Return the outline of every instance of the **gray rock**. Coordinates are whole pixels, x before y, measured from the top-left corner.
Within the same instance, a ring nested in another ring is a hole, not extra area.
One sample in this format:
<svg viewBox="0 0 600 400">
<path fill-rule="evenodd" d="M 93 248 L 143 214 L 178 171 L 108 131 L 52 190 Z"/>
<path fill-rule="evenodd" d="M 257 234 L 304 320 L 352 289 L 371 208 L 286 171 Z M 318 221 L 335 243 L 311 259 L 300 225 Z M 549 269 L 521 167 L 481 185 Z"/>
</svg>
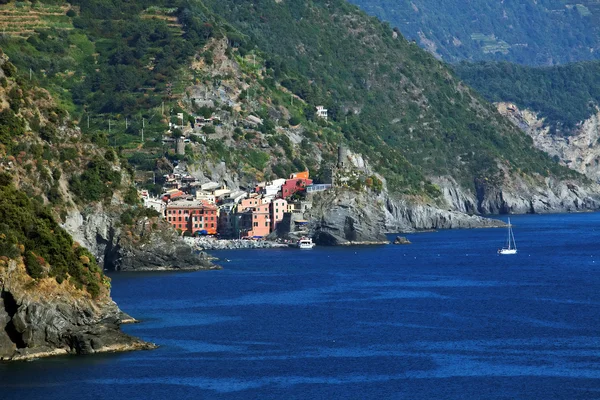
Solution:
<svg viewBox="0 0 600 400">
<path fill-rule="evenodd" d="M 44 294 L 40 295 L 35 283 L 26 273 L 23 266 L 19 267 L 11 260 L 12 268 L 0 267 L 0 352 L 0 359 L 7 360 L 25 359 L 60 354 L 86 354 L 109 351 L 120 351 L 155 348 L 154 345 L 129 336 L 120 331 L 122 313 L 117 306 L 107 295 L 95 300 L 90 298 L 87 293 L 65 288 L 66 282 L 62 286 L 52 285 L 44 285 Z"/>
<path fill-rule="evenodd" d="M 385 234 L 385 213 L 383 208 L 373 203 L 373 199 L 368 195 L 347 190 L 336 189 L 312 195 L 313 207 L 309 212 L 311 223 L 309 227 L 315 243 L 319 245 L 380 244 L 389 243 Z"/>
<path fill-rule="evenodd" d="M 214 267 L 206 257 L 198 253 L 170 228 L 165 226 L 160 229 L 150 230 L 146 225 L 149 221 L 140 221 L 133 229 L 133 233 L 139 237 L 143 237 L 142 241 L 136 242 L 128 237 L 118 223 L 120 212 L 116 211 L 106 211 L 99 205 L 92 210 L 74 211 L 69 214 L 64 226 L 74 239 L 90 250 L 106 270 L 140 271 L 159 270 L 191 270 L 208 269 Z"/>
<path fill-rule="evenodd" d="M 393 244 L 398 245 L 402 245 L 411 244 L 411 242 L 405 237 L 401 236 L 397 236 L 394 240 Z"/>
</svg>

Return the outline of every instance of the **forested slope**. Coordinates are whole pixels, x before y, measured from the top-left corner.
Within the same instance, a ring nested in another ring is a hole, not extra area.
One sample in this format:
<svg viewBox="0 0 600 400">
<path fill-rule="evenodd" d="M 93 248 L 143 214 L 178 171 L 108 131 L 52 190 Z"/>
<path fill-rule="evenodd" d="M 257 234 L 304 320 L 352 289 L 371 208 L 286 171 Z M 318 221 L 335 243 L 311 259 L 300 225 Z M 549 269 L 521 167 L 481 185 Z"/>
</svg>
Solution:
<svg viewBox="0 0 600 400">
<path fill-rule="evenodd" d="M 449 62 L 464 60 L 502 60 L 531 65 L 550 65 L 578 61 L 598 59 L 600 44 L 599 20 L 600 16 L 600 3 L 592 0 L 582 0 L 577 2 L 558 0 L 518 1 L 455 0 L 349 0 L 369 13 L 389 22 L 409 38 L 415 40 L 426 49 Z"/>
<path fill-rule="evenodd" d="M 521 108 L 529 109 L 538 113 L 545 119 L 546 124 L 554 128 L 563 128 L 568 131 L 597 112 L 596 108 L 600 102 L 600 62 L 583 62 L 551 67 L 529 67 L 506 63 L 461 63 L 453 67 L 458 75 L 490 101 L 495 102 L 505 101 L 514 103 Z"/>
<path fill-rule="evenodd" d="M 453 75 L 447 67 L 388 26 L 344 1 L 275 2 L 270 0 L 247 2 L 206 0 L 166 2 L 153 0 L 131 3 L 77 0 L 67 13 L 73 28 L 37 28 L 26 40 L 5 35 L 0 43 L 20 68 L 22 79 L 31 79 L 53 92 L 75 119 L 84 136 L 97 143 L 114 147 L 120 156 L 126 157 L 140 168 L 153 168 L 154 161 L 169 154 L 159 143 L 168 125 L 179 111 L 185 112 L 186 88 L 198 82 L 205 82 L 205 90 L 217 90 L 220 81 L 232 76 L 207 76 L 202 69 L 190 69 L 191 62 L 206 66 L 215 62 L 212 43 L 226 40 L 225 56 L 247 70 L 242 77 L 248 87 L 233 100 L 241 107 L 241 118 L 253 111 L 266 119 L 259 136 L 278 152 L 266 155 L 256 133 L 228 132 L 237 144 L 227 152 L 218 141 L 207 141 L 202 157 L 237 163 L 237 169 L 285 166 L 277 171 L 307 166 L 312 170 L 319 168 L 311 148 L 321 147 L 319 160 L 332 162 L 337 144 L 345 144 L 368 159 L 396 193 L 424 194 L 435 197 L 439 194 L 428 177 L 451 176 L 468 189 L 481 179 L 501 185 L 506 170 L 529 174 L 571 176 L 571 172 L 555 164 L 548 156 L 532 148 L 532 142 Z M 280 133 L 287 123 L 269 117 L 274 108 L 285 111 L 304 127 L 303 147 L 292 148 Z M 329 122 L 314 121 L 314 106 L 323 105 L 329 109 Z M 290 92 L 301 102 L 288 105 Z M 222 111 L 235 115 L 237 111 L 221 107 Z M 144 126 L 145 140 L 141 142 L 140 131 Z"/>
</svg>

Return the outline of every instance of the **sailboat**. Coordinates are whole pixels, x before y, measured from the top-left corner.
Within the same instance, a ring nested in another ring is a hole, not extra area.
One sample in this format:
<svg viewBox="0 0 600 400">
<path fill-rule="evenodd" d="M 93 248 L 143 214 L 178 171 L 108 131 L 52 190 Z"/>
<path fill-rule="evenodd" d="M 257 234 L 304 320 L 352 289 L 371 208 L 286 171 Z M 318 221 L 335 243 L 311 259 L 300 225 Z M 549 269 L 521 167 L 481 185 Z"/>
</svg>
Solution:
<svg viewBox="0 0 600 400">
<path fill-rule="evenodd" d="M 500 249 L 498 249 L 498 254 L 507 255 L 512 254 L 516 254 L 517 250 L 511 223 L 510 222 L 510 218 L 508 218 L 508 233 L 506 246 Z"/>
</svg>

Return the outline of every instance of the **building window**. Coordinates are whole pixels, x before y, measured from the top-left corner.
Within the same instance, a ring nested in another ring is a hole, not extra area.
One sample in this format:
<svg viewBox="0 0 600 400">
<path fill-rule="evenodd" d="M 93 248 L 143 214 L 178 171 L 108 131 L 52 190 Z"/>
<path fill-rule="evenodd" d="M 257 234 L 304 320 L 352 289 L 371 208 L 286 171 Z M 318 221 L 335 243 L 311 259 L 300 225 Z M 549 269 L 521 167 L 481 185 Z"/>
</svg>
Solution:
<svg viewBox="0 0 600 400">
<path fill-rule="evenodd" d="M 188 217 L 186 215 L 185 217 L 185 221 L 188 221 Z"/>
<path fill-rule="evenodd" d="M 265 222 L 265 226 L 268 227 L 269 225 L 269 223 L 267 222 Z"/>
<path fill-rule="evenodd" d="M 186 210 L 185 209 L 184 214 L 189 214 L 189 212 L 190 211 Z"/>
<path fill-rule="evenodd" d="M 211 224 L 211 228 L 214 228 L 214 224 L 215 223 Z"/>
<path fill-rule="evenodd" d="M 254 227 L 258 227 L 258 222 L 254 222 Z"/>
<path fill-rule="evenodd" d="M 178 217 L 179 222 L 183 221 L 182 220 L 182 217 L 180 217 L 182 216 Z"/>
</svg>

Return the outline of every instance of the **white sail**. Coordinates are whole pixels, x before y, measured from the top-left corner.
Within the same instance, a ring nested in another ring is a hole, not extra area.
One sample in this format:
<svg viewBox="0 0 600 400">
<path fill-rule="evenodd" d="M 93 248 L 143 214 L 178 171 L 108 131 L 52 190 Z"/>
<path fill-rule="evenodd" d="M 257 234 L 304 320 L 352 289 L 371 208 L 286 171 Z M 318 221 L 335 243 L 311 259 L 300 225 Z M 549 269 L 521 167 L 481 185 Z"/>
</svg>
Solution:
<svg viewBox="0 0 600 400">
<path fill-rule="evenodd" d="M 510 218 L 508 218 L 508 232 L 506 246 L 498 250 L 498 254 L 508 255 L 509 254 L 517 254 L 517 250 L 516 243 L 514 237 L 513 231 L 512 230 L 512 226 L 510 222 Z"/>
</svg>

